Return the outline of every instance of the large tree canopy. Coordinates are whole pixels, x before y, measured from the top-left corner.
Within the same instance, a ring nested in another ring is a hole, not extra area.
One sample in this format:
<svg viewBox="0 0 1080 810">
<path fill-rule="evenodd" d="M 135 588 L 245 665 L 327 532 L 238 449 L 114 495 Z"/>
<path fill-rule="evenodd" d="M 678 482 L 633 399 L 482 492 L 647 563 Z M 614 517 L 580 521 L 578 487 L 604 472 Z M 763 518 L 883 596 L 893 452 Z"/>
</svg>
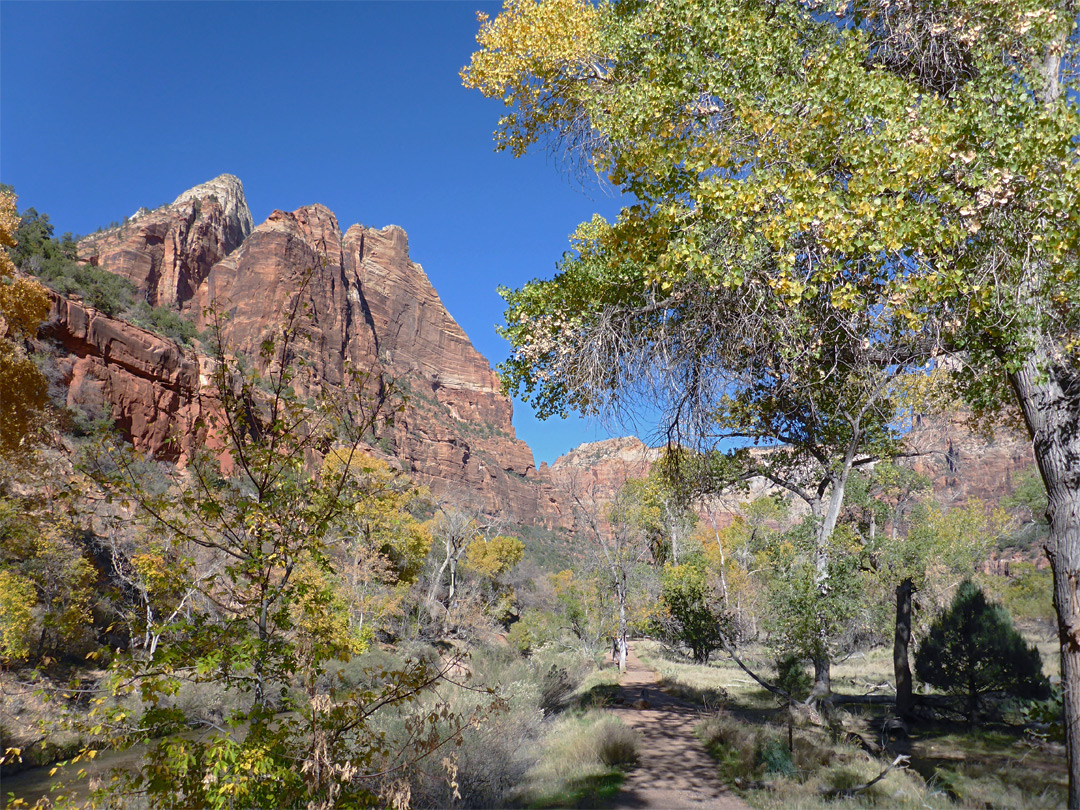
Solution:
<svg viewBox="0 0 1080 810">
<path fill-rule="evenodd" d="M 509 305 L 504 332 L 514 351 L 502 369 L 505 382 L 548 415 L 659 402 L 681 436 L 736 434 L 826 447 L 831 465 L 896 439 L 894 384 L 901 373 L 937 365 L 948 354 L 954 383 L 980 414 L 1020 405 L 1049 496 L 1050 542 L 1060 622 L 1072 783 L 1069 805 L 1080 807 L 1080 217 L 1077 5 L 1075 0 L 830 0 L 823 2 L 732 0 L 632 0 L 594 4 L 583 0 L 508 0 L 498 18 L 482 20 L 477 51 L 463 73 L 465 84 L 508 104 L 495 138 L 518 155 L 535 146 L 554 148 L 636 200 L 611 223 L 599 218 L 580 226 L 555 278 L 504 293 Z"/>
<path fill-rule="evenodd" d="M 556 279 L 509 292 L 506 334 L 515 349 L 503 372 L 511 385 L 533 398 L 543 414 L 597 409 L 656 380 L 658 369 L 685 377 L 678 397 L 705 387 L 715 395 L 717 378 L 699 371 L 729 369 L 766 335 L 787 338 L 777 351 L 807 354 L 820 331 L 827 351 L 857 340 L 877 344 L 902 336 L 926 358 L 930 346 L 978 351 L 980 360 L 1017 367 L 1037 334 L 1051 334 L 1077 349 L 1077 246 L 1080 178 L 1075 139 L 1080 129 L 1075 103 L 1060 88 L 1075 77 L 1059 69 L 1048 84 L 1046 63 L 1075 54 L 1072 3 L 847 3 L 703 2 L 607 3 L 549 0 L 508 3 L 500 17 L 483 23 L 472 63 L 462 72 L 466 83 L 511 105 L 496 134 L 499 145 L 519 154 L 538 141 L 568 151 L 638 200 L 611 223 L 598 219 L 582 225 Z"/>
</svg>

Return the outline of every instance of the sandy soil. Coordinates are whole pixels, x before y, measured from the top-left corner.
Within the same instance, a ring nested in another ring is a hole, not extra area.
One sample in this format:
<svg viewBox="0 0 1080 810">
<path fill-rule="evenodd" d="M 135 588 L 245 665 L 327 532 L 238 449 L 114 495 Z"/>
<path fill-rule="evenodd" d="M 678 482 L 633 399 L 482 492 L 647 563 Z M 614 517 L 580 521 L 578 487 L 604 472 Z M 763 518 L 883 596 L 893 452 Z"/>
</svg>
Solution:
<svg viewBox="0 0 1080 810">
<path fill-rule="evenodd" d="M 640 764 L 628 774 L 622 790 L 610 806 L 616 808 L 662 808 L 673 810 L 708 808 L 719 810 L 750 810 L 749 805 L 729 790 L 716 775 L 717 767 L 693 732 L 700 715 L 698 707 L 663 693 L 655 686 L 660 676 L 641 662 L 631 646 L 627 661 L 627 669 L 620 683 L 619 702 L 610 709 L 628 725 L 638 730 L 641 736 Z M 648 703 L 648 708 L 634 707 L 643 698 Z"/>
</svg>

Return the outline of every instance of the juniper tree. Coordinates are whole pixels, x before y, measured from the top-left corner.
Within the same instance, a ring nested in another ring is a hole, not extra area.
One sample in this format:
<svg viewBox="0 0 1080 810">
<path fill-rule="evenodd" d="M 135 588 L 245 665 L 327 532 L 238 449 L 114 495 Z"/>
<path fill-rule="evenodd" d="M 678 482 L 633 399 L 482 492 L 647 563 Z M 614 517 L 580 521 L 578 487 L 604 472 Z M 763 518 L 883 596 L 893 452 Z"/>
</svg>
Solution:
<svg viewBox="0 0 1080 810">
<path fill-rule="evenodd" d="M 1035 645 L 1027 645 L 1003 607 L 989 602 L 979 588 L 969 580 L 964 580 L 947 610 L 935 620 L 915 656 L 916 674 L 921 680 L 946 691 L 965 696 L 968 721 L 975 725 L 980 697 L 991 692 L 1001 692 L 1024 698 L 1046 698 L 1049 693 L 1049 683 L 1042 673 L 1041 657 Z"/>
</svg>

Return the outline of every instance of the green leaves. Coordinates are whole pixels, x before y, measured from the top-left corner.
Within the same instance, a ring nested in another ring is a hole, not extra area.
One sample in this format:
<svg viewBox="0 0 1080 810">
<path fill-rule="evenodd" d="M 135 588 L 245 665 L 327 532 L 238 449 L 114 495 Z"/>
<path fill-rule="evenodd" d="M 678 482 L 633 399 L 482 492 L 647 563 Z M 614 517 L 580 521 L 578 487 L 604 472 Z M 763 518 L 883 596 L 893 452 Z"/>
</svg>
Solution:
<svg viewBox="0 0 1080 810">
<path fill-rule="evenodd" d="M 601 410 L 611 403 L 610 386 L 632 388 L 642 371 L 622 358 L 622 373 L 592 374 L 562 350 L 593 334 L 614 311 L 634 323 L 633 336 L 650 340 L 656 323 L 642 311 L 664 299 L 674 299 L 667 314 L 679 314 L 693 297 L 682 293 L 703 282 L 745 289 L 761 283 L 778 294 L 782 307 L 803 305 L 826 293 L 833 311 L 878 313 L 861 327 L 866 335 L 904 342 L 921 352 L 932 330 L 943 348 L 974 351 L 980 361 L 1025 351 L 1021 336 L 1033 327 L 1063 335 L 1066 345 L 1080 346 L 1076 282 L 1080 177 L 1077 166 L 1078 111 L 1064 96 L 1048 105 L 1038 91 L 1043 52 L 1076 22 L 1052 6 L 1021 0 L 1006 7 L 975 0 L 954 5 L 931 25 L 914 10 L 871 2 L 845 6 L 837 25 L 797 4 L 718 4 L 694 2 L 620 3 L 593 8 L 553 1 L 509 4 L 499 18 L 484 25 L 466 82 L 519 108 L 508 136 L 520 151 L 545 138 L 572 147 L 640 203 L 624 209 L 616 222 L 583 225 L 556 278 L 510 295 L 505 333 L 515 351 L 503 370 L 506 387 L 532 397 L 544 414 Z M 1033 281 L 1022 267 L 1040 263 L 1035 297 L 1053 305 L 1021 312 L 1010 309 L 1011 292 Z M 581 44 L 572 57 L 558 38 L 570 25 Z M 598 61 L 598 72 L 571 70 L 588 50 Z M 530 88 L 528 105 L 506 88 Z"/>
</svg>

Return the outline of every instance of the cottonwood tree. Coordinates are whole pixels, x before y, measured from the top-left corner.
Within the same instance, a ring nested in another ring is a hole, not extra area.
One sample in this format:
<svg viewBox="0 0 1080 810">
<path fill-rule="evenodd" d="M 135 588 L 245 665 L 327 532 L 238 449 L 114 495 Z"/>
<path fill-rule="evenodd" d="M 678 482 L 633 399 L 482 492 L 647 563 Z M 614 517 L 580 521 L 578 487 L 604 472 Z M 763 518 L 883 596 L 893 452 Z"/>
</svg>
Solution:
<svg viewBox="0 0 1080 810">
<path fill-rule="evenodd" d="M 620 671 L 625 671 L 628 650 L 627 641 L 631 615 L 632 588 L 636 581 L 636 571 L 650 555 L 650 548 L 641 517 L 642 503 L 636 496 L 639 488 L 632 486 L 621 486 L 612 500 L 603 500 L 594 487 L 571 481 L 571 494 L 574 510 L 575 530 L 587 545 L 589 555 L 595 559 L 597 569 L 603 572 L 599 587 L 607 590 L 613 597 L 612 603 L 617 615 L 614 638 L 616 658 Z"/>
<path fill-rule="evenodd" d="M 16 233 L 21 222 L 16 210 L 16 197 L 7 186 L 0 188 L 0 453 L 10 454 L 19 450 L 41 419 L 41 412 L 47 402 L 47 381 L 26 351 L 25 342 L 35 336 L 38 328 L 48 315 L 50 304 L 46 289 L 34 280 L 18 274 L 8 250 L 17 248 Z"/>
<path fill-rule="evenodd" d="M 346 448 L 329 453 L 323 463 L 323 474 L 328 476 L 347 468 L 356 500 L 344 516 L 338 528 L 338 535 L 330 544 L 338 586 L 345 602 L 348 626 L 356 644 L 366 648 L 380 626 L 393 617 L 402 614 L 409 587 L 419 579 L 425 559 L 432 545 L 432 538 L 427 528 L 412 512 L 428 502 L 426 491 L 414 485 L 408 476 L 368 453 L 350 453 Z"/>
<path fill-rule="evenodd" d="M 614 637 L 614 629 L 617 623 L 617 610 L 616 601 L 607 585 L 608 577 L 599 567 L 595 558 L 587 556 L 581 565 L 552 574 L 550 578 L 556 601 L 555 612 L 581 645 L 581 651 L 586 659 L 592 660 L 598 652 L 602 652 L 604 637 Z"/>
<path fill-rule="evenodd" d="M 431 580 L 426 599 L 429 610 L 439 606 L 443 613 L 448 613 L 457 596 L 459 588 L 458 568 L 472 541 L 480 536 L 485 526 L 482 516 L 443 503 L 430 523 L 429 529 L 437 544 L 442 546 L 441 560 Z M 445 601 L 440 600 L 440 592 L 446 588 Z"/>
<path fill-rule="evenodd" d="M 518 336 L 509 374 L 552 410 L 595 403 L 596 385 L 564 397 L 570 360 L 545 366 L 540 359 L 581 358 L 580 332 L 601 316 L 642 326 L 634 334 L 649 338 L 690 311 L 695 289 L 745 291 L 763 285 L 791 303 L 828 291 L 830 301 L 843 311 L 874 311 L 892 328 L 863 333 L 866 341 L 910 349 L 912 360 L 954 355 L 957 387 L 979 412 L 1019 405 L 1048 494 L 1049 553 L 1055 577 L 1070 769 L 1069 807 L 1080 807 L 1080 456 L 1078 350 L 1080 346 L 1080 163 L 1078 153 L 1076 0 L 963 0 L 953 3 L 859 0 L 818 4 L 680 1 L 592 4 L 577 0 L 509 1 L 496 19 L 482 21 L 477 52 L 463 74 L 464 82 L 509 105 L 495 138 L 518 155 L 535 145 L 553 145 L 638 199 L 612 223 L 596 220 L 577 232 L 585 256 L 599 251 L 618 259 L 599 262 L 558 285 L 577 307 L 547 306 L 553 289 L 540 284 L 520 290 L 509 326 Z M 601 390 L 618 391 L 628 365 L 610 364 Z M 812 329 L 791 339 L 812 346 L 819 332 Z"/>
<path fill-rule="evenodd" d="M 662 637 L 671 643 L 682 644 L 689 648 L 696 663 L 707 665 L 713 652 L 723 647 L 726 635 L 730 635 L 730 618 L 724 609 L 717 590 L 709 580 L 708 573 L 702 557 L 698 555 L 683 563 L 665 566 L 661 576 L 662 589 L 660 595 L 662 610 L 656 621 Z"/>
</svg>

